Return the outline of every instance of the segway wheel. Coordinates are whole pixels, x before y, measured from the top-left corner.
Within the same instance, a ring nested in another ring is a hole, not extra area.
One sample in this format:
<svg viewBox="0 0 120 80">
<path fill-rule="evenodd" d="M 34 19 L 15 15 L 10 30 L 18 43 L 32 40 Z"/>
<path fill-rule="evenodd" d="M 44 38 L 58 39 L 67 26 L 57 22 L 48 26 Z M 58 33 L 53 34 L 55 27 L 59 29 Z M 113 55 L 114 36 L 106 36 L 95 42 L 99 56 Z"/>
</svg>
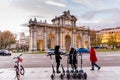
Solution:
<svg viewBox="0 0 120 80">
<path fill-rule="evenodd" d="M 82 78 L 82 74 L 80 73 L 78 73 L 78 79 L 81 79 Z"/>
<path fill-rule="evenodd" d="M 52 73 L 51 78 L 53 80 L 54 80 L 54 75 Z"/>
<path fill-rule="evenodd" d="M 76 79 L 77 77 L 76 73 L 73 73 L 73 78 Z"/>
<path fill-rule="evenodd" d="M 66 75 L 68 80 L 69 78 L 70 80 L 70 73 L 69 73 Z"/>
<path fill-rule="evenodd" d="M 84 75 L 84 79 L 86 80 L 87 78 L 87 74 L 86 73 L 82 74 Z"/>
<path fill-rule="evenodd" d="M 60 78 L 63 80 L 64 76 L 62 73 L 60 76 Z"/>
</svg>

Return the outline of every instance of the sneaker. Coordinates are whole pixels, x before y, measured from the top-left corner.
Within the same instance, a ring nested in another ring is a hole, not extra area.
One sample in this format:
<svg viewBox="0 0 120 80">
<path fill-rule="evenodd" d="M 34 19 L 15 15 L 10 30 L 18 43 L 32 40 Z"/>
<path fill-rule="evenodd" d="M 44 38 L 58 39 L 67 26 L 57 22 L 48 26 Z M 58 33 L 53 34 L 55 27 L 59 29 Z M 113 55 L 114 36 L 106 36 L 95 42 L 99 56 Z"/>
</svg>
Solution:
<svg viewBox="0 0 120 80">
<path fill-rule="evenodd" d="M 75 70 L 71 70 L 71 73 L 75 72 L 73 71 Z"/>
<path fill-rule="evenodd" d="M 98 67 L 98 69 L 99 71 L 101 67 Z"/>
<path fill-rule="evenodd" d="M 94 71 L 94 69 L 89 69 L 92 71 Z"/>
</svg>

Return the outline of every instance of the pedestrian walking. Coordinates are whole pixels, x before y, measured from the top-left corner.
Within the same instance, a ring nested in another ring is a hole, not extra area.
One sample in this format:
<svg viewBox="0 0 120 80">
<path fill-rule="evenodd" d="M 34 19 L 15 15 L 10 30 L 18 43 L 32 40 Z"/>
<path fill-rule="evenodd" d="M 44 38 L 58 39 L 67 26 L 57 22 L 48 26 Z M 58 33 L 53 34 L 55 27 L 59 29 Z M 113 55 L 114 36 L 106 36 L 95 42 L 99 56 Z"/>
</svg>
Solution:
<svg viewBox="0 0 120 80">
<path fill-rule="evenodd" d="M 96 64 L 96 62 L 99 60 L 97 58 L 95 49 L 92 47 L 91 46 L 90 53 L 90 59 L 92 68 L 90 70 L 94 71 L 92 70 L 94 70 L 94 66 L 98 68 L 99 71 L 101 67 Z"/>
<path fill-rule="evenodd" d="M 69 53 L 69 64 L 71 64 L 72 69 L 75 70 L 77 69 L 77 65 L 76 67 L 77 63 L 77 52 L 76 51 L 72 46 Z"/>
<path fill-rule="evenodd" d="M 59 73 L 60 73 L 59 69 L 60 63 L 61 58 L 62 59 L 60 55 L 61 53 L 59 50 L 60 46 L 58 45 L 56 46 L 55 47 L 55 52 L 54 50 L 55 55 L 56 65 L 56 72 Z"/>
</svg>

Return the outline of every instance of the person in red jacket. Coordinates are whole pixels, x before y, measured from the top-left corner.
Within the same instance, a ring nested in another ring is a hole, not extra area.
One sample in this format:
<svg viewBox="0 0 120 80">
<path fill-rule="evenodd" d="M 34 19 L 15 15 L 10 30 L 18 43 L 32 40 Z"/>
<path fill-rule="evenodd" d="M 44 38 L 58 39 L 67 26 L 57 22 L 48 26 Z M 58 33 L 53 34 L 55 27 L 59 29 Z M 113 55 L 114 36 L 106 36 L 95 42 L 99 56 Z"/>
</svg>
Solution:
<svg viewBox="0 0 120 80">
<path fill-rule="evenodd" d="M 90 53 L 90 59 L 92 68 L 89 70 L 94 70 L 94 66 L 96 66 L 98 69 L 99 71 L 101 67 L 96 64 L 96 63 L 98 60 L 96 56 L 96 52 L 94 48 L 92 47 L 91 46 Z"/>
</svg>

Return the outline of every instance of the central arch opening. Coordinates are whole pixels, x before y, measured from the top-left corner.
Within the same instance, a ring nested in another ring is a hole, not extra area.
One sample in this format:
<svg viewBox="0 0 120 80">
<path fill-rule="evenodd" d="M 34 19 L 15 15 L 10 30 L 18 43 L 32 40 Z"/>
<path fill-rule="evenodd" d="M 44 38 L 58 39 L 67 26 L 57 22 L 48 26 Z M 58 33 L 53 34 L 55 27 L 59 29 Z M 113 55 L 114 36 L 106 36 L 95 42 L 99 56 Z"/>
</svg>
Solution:
<svg viewBox="0 0 120 80">
<path fill-rule="evenodd" d="M 71 45 L 71 37 L 68 35 L 66 35 L 65 38 L 65 44 L 66 50 L 70 50 L 69 49 Z"/>
</svg>

